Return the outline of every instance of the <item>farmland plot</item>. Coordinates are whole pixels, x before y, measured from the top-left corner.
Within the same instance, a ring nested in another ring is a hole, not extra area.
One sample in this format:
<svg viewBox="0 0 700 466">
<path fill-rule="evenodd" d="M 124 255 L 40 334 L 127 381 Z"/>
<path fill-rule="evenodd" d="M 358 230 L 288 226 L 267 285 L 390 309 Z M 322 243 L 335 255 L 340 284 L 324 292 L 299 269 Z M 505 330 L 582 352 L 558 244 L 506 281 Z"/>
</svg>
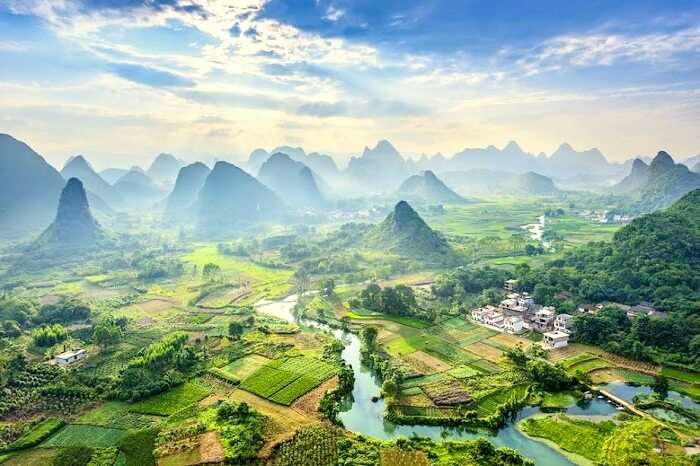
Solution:
<svg viewBox="0 0 700 466">
<path fill-rule="evenodd" d="M 310 391 L 331 377 L 335 374 L 335 368 L 331 365 L 317 359 L 309 357 L 296 357 L 294 358 L 275 360 L 260 368 L 243 381 L 241 388 L 262 397 L 287 406 L 292 404 L 296 399 Z"/>
</svg>

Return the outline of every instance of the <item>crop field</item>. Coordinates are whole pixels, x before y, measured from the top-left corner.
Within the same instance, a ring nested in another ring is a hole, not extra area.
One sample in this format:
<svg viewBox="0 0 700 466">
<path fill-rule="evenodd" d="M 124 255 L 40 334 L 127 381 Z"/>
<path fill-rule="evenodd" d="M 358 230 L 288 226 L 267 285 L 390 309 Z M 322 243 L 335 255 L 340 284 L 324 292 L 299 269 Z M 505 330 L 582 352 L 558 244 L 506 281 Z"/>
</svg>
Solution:
<svg viewBox="0 0 700 466">
<path fill-rule="evenodd" d="M 405 389 L 409 389 L 415 387 L 419 387 L 422 385 L 433 382 L 448 379 L 449 377 L 442 373 L 438 373 L 440 374 L 436 374 L 418 377 L 410 378 L 403 381 L 401 385 L 402 390 Z"/>
<path fill-rule="evenodd" d="M 694 384 L 700 384 L 700 373 L 695 372 L 688 370 L 670 367 L 663 367 L 661 374 L 667 377 L 679 380 L 687 383 Z"/>
<path fill-rule="evenodd" d="M 236 360 L 220 368 L 222 372 L 238 380 L 244 380 L 261 367 L 270 362 L 270 359 L 260 355 L 252 354 Z"/>
<path fill-rule="evenodd" d="M 474 343 L 481 341 L 481 340 L 495 336 L 497 332 L 481 326 L 476 326 L 468 332 L 465 336 L 459 343 L 462 348 L 464 348 Z"/>
<path fill-rule="evenodd" d="M 532 345 L 531 341 L 525 338 L 510 334 L 506 333 L 499 333 L 494 336 L 482 341 L 483 343 L 503 348 L 503 347 L 510 348 L 520 345 L 525 349 L 526 349 Z"/>
<path fill-rule="evenodd" d="M 380 452 L 380 466 L 430 466 L 431 464 L 425 452 L 418 450 L 404 450 L 397 447 L 391 447 L 387 448 L 383 448 Z"/>
<path fill-rule="evenodd" d="M 579 362 L 573 364 L 568 367 L 567 371 L 571 373 L 588 373 L 597 370 L 612 367 L 614 366 L 612 364 L 600 358 L 594 357 L 593 359 L 589 359 Z"/>
<path fill-rule="evenodd" d="M 241 383 L 241 388 L 262 397 L 287 406 L 292 404 L 296 399 L 310 391 L 328 379 L 335 374 L 335 368 L 329 364 L 314 358 L 302 356 L 294 358 L 275 360 L 259 368 Z"/>
<path fill-rule="evenodd" d="M 204 245 L 197 248 L 189 254 L 181 258 L 190 265 L 196 265 L 199 270 L 203 269 L 204 265 L 211 263 L 218 265 L 221 269 L 224 276 L 230 279 L 251 280 L 254 293 L 241 300 L 241 304 L 252 302 L 263 296 L 276 297 L 283 295 L 290 287 L 289 282 L 292 272 L 285 269 L 275 269 L 259 266 L 249 261 L 220 254 L 215 245 Z"/>
<path fill-rule="evenodd" d="M 425 374 L 429 374 L 446 371 L 452 367 L 441 360 L 422 351 L 417 351 L 404 357 L 404 359 L 408 364 L 419 372 Z"/>
<path fill-rule="evenodd" d="M 109 427 L 121 429 L 142 429 L 150 427 L 159 421 L 157 417 L 131 412 L 131 404 L 115 401 L 110 401 L 80 416 L 74 423 L 81 424 Z"/>
<path fill-rule="evenodd" d="M 63 428 L 41 445 L 43 447 L 60 447 L 85 446 L 95 448 L 104 448 L 116 446 L 123 437 L 128 433 L 124 430 L 97 426 L 69 424 Z"/>
<path fill-rule="evenodd" d="M 129 410 L 135 413 L 148 414 L 163 416 L 168 416 L 191 404 L 201 400 L 211 393 L 211 389 L 203 383 L 197 380 L 191 380 L 162 393 L 133 404 Z"/>
<path fill-rule="evenodd" d="M 488 374 L 493 374 L 501 372 L 502 368 L 496 364 L 485 359 L 480 359 L 467 363 L 468 366 L 479 370 Z"/>
<path fill-rule="evenodd" d="M 470 352 L 478 355 L 485 359 L 486 359 L 495 363 L 499 361 L 503 355 L 503 351 L 499 349 L 481 342 L 476 342 L 464 348 Z"/>
<path fill-rule="evenodd" d="M 352 320 L 381 321 L 389 321 L 398 323 L 410 327 L 418 329 L 424 329 L 430 327 L 431 324 L 414 318 L 373 313 L 367 314 L 352 311 L 344 314 Z"/>
<path fill-rule="evenodd" d="M 482 372 L 471 367 L 463 365 L 454 368 L 446 372 L 450 375 L 458 379 L 464 379 L 472 377 L 481 374 Z"/>
<path fill-rule="evenodd" d="M 282 444 L 279 448 L 272 463 L 272 466 L 335 466 L 338 462 L 337 441 L 335 432 L 325 427 L 311 427 L 300 431 L 290 440 Z"/>
<path fill-rule="evenodd" d="M 501 389 L 483 397 L 477 401 L 474 406 L 479 416 L 483 418 L 494 414 L 500 406 L 510 399 L 514 399 L 519 400 L 526 396 L 528 389 L 528 385 L 517 385 L 506 389 Z"/>
<path fill-rule="evenodd" d="M 597 359 L 596 355 L 589 353 L 580 353 L 572 357 L 564 359 L 558 362 L 560 363 L 564 369 L 568 369 L 577 364 L 588 361 L 592 360 Z"/>
</svg>

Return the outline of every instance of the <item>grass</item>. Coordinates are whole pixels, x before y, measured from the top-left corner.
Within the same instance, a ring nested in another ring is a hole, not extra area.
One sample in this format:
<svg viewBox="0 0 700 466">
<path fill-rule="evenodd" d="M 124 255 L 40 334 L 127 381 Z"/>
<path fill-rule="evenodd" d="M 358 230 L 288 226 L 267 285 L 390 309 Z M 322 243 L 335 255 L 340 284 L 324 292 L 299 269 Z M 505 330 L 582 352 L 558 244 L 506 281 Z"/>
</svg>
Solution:
<svg viewBox="0 0 700 466">
<path fill-rule="evenodd" d="M 519 428 L 532 437 L 542 438 L 553 442 L 563 450 L 583 457 L 596 462 L 600 456 L 603 445 L 606 439 L 615 429 L 615 425 L 612 421 L 594 422 L 586 420 L 580 420 L 561 415 L 530 418 L 520 423 Z"/>
<path fill-rule="evenodd" d="M 591 360 L 596 359 L 596 356 L 590 353 L 583 352 L 585 353 L 580 353 L 572 357 L 564 359 L 560 363 L 564 369 L 568 369 L 576 364 Z"/>
<path fill-rule="evenodd" d="M 350 311 L 345 315 L 353 320 L 381 320 L 395 322 L 412 328 L 423 329 L 430 327 L 431 324 L 420 320 L 408 317 L 398 316 L 393 316 L 382 314 L 362 314 Z"/>
<path fill-rule="evenodd" d="M 563 391 L 565 392 L 551 393 L 545 393 L 542 399 L 541 406 L 544 408 L 566 408 L 575 404 L 578 398 L 578 394 L 574 392 Z"/>
<path fill-rule="evenodd" d="M 125 430 L 97 426 L 69 424 L 41 445 L 43 447 L 65 447 L 84 446 L 94 448 L 104 448 L 116 446 L 119 442 L 127 433 Z"/>
<path fill-rule="evenodd" d="M 168 416 L 191 404 L 201 400 L 211 393 L 211 389 L 207 386 L 200 382 L 195 380 L 190 380 L 163 393 L 154 396 L 133 404 L 130 410 L 131 412 L 143 414 L 151 414 L 161 416 Z"/>
</svg>

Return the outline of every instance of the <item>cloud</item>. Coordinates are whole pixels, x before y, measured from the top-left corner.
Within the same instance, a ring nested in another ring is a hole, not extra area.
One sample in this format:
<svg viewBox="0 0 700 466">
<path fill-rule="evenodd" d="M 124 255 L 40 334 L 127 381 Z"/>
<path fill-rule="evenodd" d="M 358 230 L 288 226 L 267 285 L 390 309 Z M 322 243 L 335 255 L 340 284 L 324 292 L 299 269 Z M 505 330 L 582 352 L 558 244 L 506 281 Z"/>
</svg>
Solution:
<svg viewBox="0 0 700 466">
<path fill-rule="evenodd" d="M 130 63 L 112 63 L 107 67 L 110 72 L 122 78 L 136 83 L 158 88 L 163 87 L 167 88 L 174 87 L 191 87 L 195 85 L 195 82 L 177 74 L 147 66 Z"/>
<path fill-rule="evenodd" d="M 566 67 L 610 66 L 627 63 L 640 63 L 654 65 L 684 65 L 688 54 L 700 55 L 700 26 L 696 26 L 669 32 L 634 35 L 596 33 L 584 35 L 569 35 L 552 38 L 539 45 L 516 62 L 529 76 Z"/>
<path fill-rule="evenodd" d="M 322 117 L 329 117 L 343 115 L 347 113 L 347 106 L 342 102 L 335 102 L 331 103 L 321 102 L 305 103 L 298 107 L 297 114 L 304 115 Z"/>
</svg>

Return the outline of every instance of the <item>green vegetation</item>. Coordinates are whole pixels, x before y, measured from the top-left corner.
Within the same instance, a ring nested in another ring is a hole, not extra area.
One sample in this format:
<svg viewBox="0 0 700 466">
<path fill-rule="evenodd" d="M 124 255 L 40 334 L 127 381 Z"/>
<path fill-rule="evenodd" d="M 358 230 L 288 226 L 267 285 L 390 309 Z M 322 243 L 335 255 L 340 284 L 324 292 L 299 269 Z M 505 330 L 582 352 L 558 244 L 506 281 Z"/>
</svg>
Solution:
<svg viewBox="0 0 700 466">
<path fill-rule="evenodd" d="M 49 418 L 37 424 L 11 444 L 0 451 L 12 451 L 26 449 L 37 445 L 47 438 L 66 424 L 61 419 Z"/>
<path fill-rule="evenodd" d="M 128 433 L 123 430 L 96 426 L 69 424 L 63 428 L 48 440 L 41 445 L 44 447 L 68 447 L 79 446 L 103 448 L 116 446 L 124 437 Z"/>
<path fill-rule="evenodd" d="M 596 462 L 601 455 L 601 451 L 606 440 L 615 429 L 615 424 L 610 421 L 594 422 L 586 420 L 580 420 L 561 415 L 529 418 L 518 425 L 527 435 L 546 439 L 555 443 L 564 450 L 584 457 L 592 461 Z"/>
<path fill-rule="evenodd" d="M 272 361 L 256 371 L 242 382 L 240 387 L 255 394 L 284 405 L 289 405 L 295 400 L 320 384 L 335 374 L 336 370 L 332 365 L 318 359 L 307 357 L 297 357 L 280 360 Z"/>
<path fill-rule="evenodd" d="M 130 411 L 137 413 L 164 416 L 170 415 L 191 404 L 199 401 L 207 396 L 211 391 L 206 385 L 196 380 L 188 381 L 165 392 L 143 400 L 131 405 Z"/>
</svg>

